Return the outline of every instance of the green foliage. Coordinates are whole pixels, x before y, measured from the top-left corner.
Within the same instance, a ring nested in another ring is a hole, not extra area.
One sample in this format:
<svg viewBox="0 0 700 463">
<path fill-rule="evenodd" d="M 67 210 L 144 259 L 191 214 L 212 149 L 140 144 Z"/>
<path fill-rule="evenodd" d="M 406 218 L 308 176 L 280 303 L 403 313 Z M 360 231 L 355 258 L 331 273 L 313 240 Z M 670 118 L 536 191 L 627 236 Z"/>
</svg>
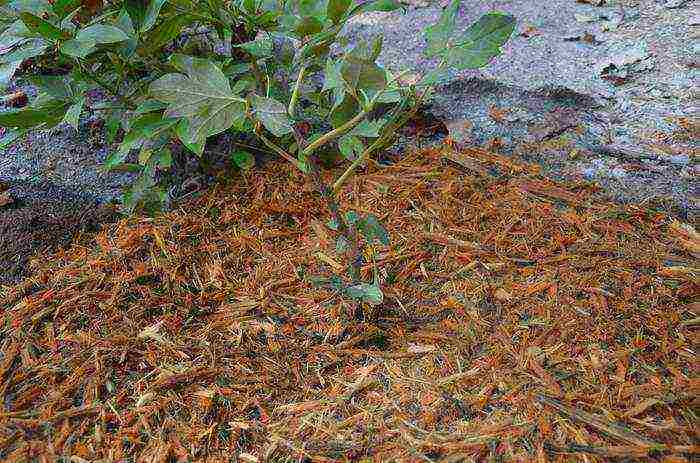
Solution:
<svg viewBox="0 0 700 463">
<path fill-rule="evenodd" d="M 8 129 L 0 143 L 1 149 L 31 129 L 47 129 L 63 122 L 77 128 L 83 111 L 99 111 L 104 117 L 108 141 L 120 140 L 105 162 L 104 169 L 125 169 L 141 174 L 123 196 L 124 211 L 167 200 L 166 187 L 159 184 L 159 172 L 171 168 L 173 143 L 179 140 L 190 153 L 203 157 L 207 139 L 223 132 L 251 132 L 261 143 L 256 149 L 268 150 L 315 178 L 332 211 L 338 210 L 333 193 L 370 155 L 390 143 L 397 129 L 406 122 L 448 70 L 481 67 L 499 53 L 515 27 L 514 17 L 501 13 L 489 13 L 462 32 L 455 20 L 461 1 L 453 0 L 438 22 L 426 30 L 426 55 L 440 61 L 417 85 L 403 85 L 400 74 L 393 74 L 376 62 L 383 45 L 382 36 L 346 50 L 340 33 L 349 18 L 369 11 L 391 11 L 401 8 L 396 0 L 378 0 L 361 3 L 351 0 L 127 0 L 106 2 L 99 11 L 88 11 L 81 0 L 0 0 L 0 89 L 4 87 L 26 61 L 33 61 L 38 74 L 31 79 L 40 93 L 26 108 L 0 112 L 0 126 Z M 389 237 L 375 216 L 335 214 L 339 233 L 338 250 L 352 254 L 349 277 L 342 282 L 342 293 L 363 303 L 378 304 L 383 301 L 376 271 L 372 283 L 362 282 L 359 276 L 362 250 L 389 243 Z M 340 152 L 351 163 L 330 189 L 319 181 L 317 155 L 320 149 Z M 255 165 L 249 152 L 230 152 L 231 163 L 243 171 Z M 110 96 L 107 102 L 93 104 L 86 94 L 97 88 Z M 341 55 L 331 54 L 332 45 L 340 45 Z M 331 126 L 314 123 L 313 114 Z M 310 125 L 310 133 L 297 128 Z M 380 104 L 382 117 L 375 117 Z"/>
</svg>

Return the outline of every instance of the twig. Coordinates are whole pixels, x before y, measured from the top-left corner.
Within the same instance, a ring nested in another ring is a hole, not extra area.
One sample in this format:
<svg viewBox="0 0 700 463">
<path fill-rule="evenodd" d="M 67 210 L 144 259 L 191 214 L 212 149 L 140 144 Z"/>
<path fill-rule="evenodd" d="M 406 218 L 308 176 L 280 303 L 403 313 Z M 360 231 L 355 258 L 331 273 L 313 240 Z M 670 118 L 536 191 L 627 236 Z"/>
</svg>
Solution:
<svg viewBox="0 0 700 463">
<path fill-rule="evenodd" d="M 288 109 L 288 113 L 293 119 L 295 111 L 297 102 L 299 97 L 300 87 L 302 83 L 306 71 L 306 67 L 302 66 L 299 71 L 295 86 L 292 93 Z"/>
<path fill-rule="evenodd" d="M 590 426 L 595 429 L 617 439 L 630 444 L 641 446 L 646 446 L 663 447 L 663 445 L 652 442 L 640 436 L 628 429 L 618 424 L 610 422 L 592 414 L 570 408 L 559 401 L 555 399 L 538 393 L 535 398 L 541 403 L 549 406 L 553 408 L 570 419 L 578 421 Z"/>
</svg>

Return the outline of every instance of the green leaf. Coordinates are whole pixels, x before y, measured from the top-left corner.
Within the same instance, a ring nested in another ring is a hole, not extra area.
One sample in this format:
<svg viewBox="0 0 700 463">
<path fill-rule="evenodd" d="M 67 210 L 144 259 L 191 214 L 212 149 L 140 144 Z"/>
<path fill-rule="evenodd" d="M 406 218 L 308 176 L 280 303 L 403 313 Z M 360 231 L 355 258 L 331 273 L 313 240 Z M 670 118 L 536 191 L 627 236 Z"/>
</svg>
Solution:
<svg viewBox="0 0 700 463">
<path fill-rule="evenodd" d="M 121 117 L 117 114 L 112 113 L 106 118 L 105 127 L 105 138 L 108 144 L 112 144 L 115 140 L 118 131 L 121 126 Z"/>
<path fill-rule="evenodd" d="M 105 44 L 116 43 L 128 40 L 129 38 L 125 32 L 115 26 L 100 24 L 95 24 L 80 30 L 76 36 L 76 40 L 85 42 L 86 41 L 93 41 L 98 44 Z"/>
<path fill-rule="evenodd" d="M 131 18 L 125 9 L 122 9 L 114 24 L 125 33 L 130 38 L 122 44 L 119 50 L 121 55 L 126 59 L 129 59 L 134 53 L 138 44 L 136 37 L 136 33 L 133 22 Z"/>
<path fill-rule="evenodd" d="M 346 95 L 342 103 L 334 108 L 330 115 L 330 119 L 331 125 L 335 128 L 339 127 L 354 117 L 359 111 L 359 107 L 355 99 L 349 95 Z"/>
<path fill-rule="evenodd" d="M 36 76 L 30 79 L 31 82 L 52 97 L 56 99 L 68 101 L 74 97 L 70 87 L 64 78 L 61 76 L 39 75 L 41 76 Z"/>
<path fill-rule="evenodd" d="M 245 171 L 251 169 L 255 163 L 254 158 L 249 152 L 241 150 L 236 150 L 231 155 L 231 161 L 240 169 Z"/>
<path fill-rule="evenodd" d="M 124 8 L 134 24 L 135 24 L 137 28 L 143 24 L 146 14 L 146 10 L 147 6 L 146 4 L 147 0 L 124 0 L 123 4 Z"/>
<path fill-rule="evenodd" d="M 418 85 L 423 86 L 431 86 L 446 81 L 448 74 L 444 67 L 439 67 L 434 69 L 433 69 L 424 75 Z"/>
<path fill-rule="evenodd" d="M 448 44 L 448 42 L 454 32 L 456 25 L 456 19 L 460 4 L 460 0 L 453 0 L 447 8 L 443 10 L 441 17 L 437 23 L 426 28 L 424 33 L 427 44 L 424 54 L 428 57 L 432 57 L 440 55 Z"/>
<path fill-rule="evenodd" d="M 272 54 L 276 63 L 280 64 L 283 66 L 290 66 L 293 62 L 296 51 L 295 43 L 292 38 L 281 34 L 272 34 L 272 41 L 273 47 Z"/>
<path fill-rule="evenodd" d="M 350 248 L 349 243 L 347 239 L 346 239 L 343 235 L 339 236 L 336 242 L 336 251 L 338 254 L 342 254 L 346 252 Z"/>
<path fill-rule="evenodd" d="M 167 198 L 168 193 L 153 187 L 157 186 L 151 169 L 143 169 L 141 176 L 134 182 L 130 186 L 122 195 L 122 211 L 129 214 L 133 213 L 137 206 L 151 201 L 151 207 L 155 206 L 152 202 L 156 201 L 163 203 Z"/>
<path fill-rule="evenodd" d="M 236 45 L 237 48 L 241 48 L 253 56 L 259 58 L 263 58 L 271 56 L 273 51 L 273 43 L 271 39 L 266 37 L 261 39 L 248 42 Z"/>
<path fill-rule="evenodd" d="M 480 68 L 486 65 L 493 58 L 502 52 L 500 47 L 507 42 L 515 27 L 516 21 L 513 16 L 498 12 L 492 12 L 481 17 L 478 21 L 468 28 L 462 36 L 458 38 L 454 46 L 448 48 L 442 53 L 447 59 L 447 65 L 459 70 Z"/>
<path fill-rule="evenodd" d="M 151 99 L 147 99 L 138 106 L 134 112 L 134 115 L 139 115 L 151 112 L 163 110 L 167 108 L 167 104 L 157 100 Z"/>
<path fill-rule="evenodd" d="M 22 61 L 16 61 L 4 64 L 0 64 L 0 92 L 4 91 L 7 86 L 17 70 L 18 70 L 22 63 Z"/>
<path fill-rule="evenodd" d="M 63 101 L 52 100 L 40 106 L 36 107 L 31 107 L 0 112 L 0 127 L 25 129 L 35 127 L 42 125 L 53 126 L 59 123 L 63 118 L 68 108 L 68 104 Z"/>
<path fill-rule="evenodd" d="M 381 129 L 387 122 L 385 119 L 381 119 L 371 120 L 365 119 L 352 130 L 348 134 L 361 137 L 372 138 L 379 137 L 379 133 Z"/>
<path fill-rule="evenodd" d="M 138 159 L 139 164 L 143 166 L 147 164 L 150 159 L 152 154 L 153 154 L 154 150 L 145 146 L 143 146 L 139 152 Z"/>
<path fill-rule="evenodd" d="M 378 96 L 375 101 L 377 103 L 396 103 L 400 102 L 404 98 L 401 93 L 398 89 L 388 90 L 384 89 L 386 90 Z"/>
<path fill-rule="evenodd" d="M 325 12 L 327 8 L 326 6 L 327 0 L 299 0 L 295 3 L 298 3 L 298 11 L 301 16 L 310 16 L 321 17 Z"/>
<path fill-rule="evenodd" d="M 239 119 L 245 116 L 245 101 L 231 92 L 229 81 L 220 69 L 211 61 L 180 55 L 172 55 L 171 64 L 185 74 L 168 74 L 151 83 L 149 92 L 152 97 L 169 105 L 164 117 L 189 119 L 187 142 L 194 143 L 224 131 L 229 128 Z"/>
<path fill-rule="evenodd" d="M 307 42 L 303 45 L 299 51 L 299 55 L 302 60 L 305 60 L 313 57 L 320 58 L 328 54 L 331 45 L 336 41 L 338 33 L 340 30 L 340 24 L 327 30 L 308 37 Z"/>
<path fill-rule="evenodd" d="M 316 17 L 312 16 L 305 16 L 307 17 L 302 17 L 295 27 L 295 31 L 300 37 L 304 37 L 316 34 L 323 30 L 323 22 Z"/>
<path fill-rule="evenodd" d="M 142 148 L 140 154 L 140 158 L 144 158 L 149 154 L 142 150 L 153 149 L 154 145 L 162 145 L 162 141 L 169 139 L 168 132 L 178 121 L 171 118 L 165 118 L 159 113 L 151 112 L 142 115 L 132 121 L 129 130 L 120 144 L 117 151 L 110 153 L 103 165 L 104 170 L 112 170 L 124 161 L 131 151 L 137 149 Z"/>
<path fill-rule="evenodd" d="M 351 225 L 355 225 L 360 219 L 359 215 L 354 211 L 348 211 L 345 215 L 345 219 L 348 224 Z"/>
<path fill-rule="evenodd" d="M 369 61 L 374 62 L 376 61 L 380 54 L 382 49 L 384 37 L 382 33 L 376 37 L 372 43 L 371 52 L 369 59 Z"/>
<path fill-rule="evenodd" d="M 299 170 L 305 174 L 309 174 L 311 171 L 311 169 L 308 161 L 308 157 L 301 152 L 300 151 L 297 157 L 297 162 L 296 166 Z"/>
<path fill-rule="evenodd" d="M 267 130 L 277 137 L 280 137 L 292 132 L 293 128 L 289 119 L 286 108 L 282 103 L 271 98 L 267 98 L 254 95 L 252 99 L 252 103 L 255 116 L 261 121 Z"/>
<path fill-rule="evenodd" d="M 226 76 L 231 77 L 235 77 L 244 74 L 248 73 L 252 67 L 247 63 L 232 63 L 224 64 L 222 70 Z"/>
<path fill-rule="evenodd" d="M 366 240 L 371 243 L 376 240 L 387 246 L 390 244 L 389 234 L 374 215 L 369 214 L 358 222 L 358 228 Z"/>
<path fill-rule="evenodd" d="M 34 39 L 28 41 L 17 47 L 11 52 L 0 56 L 0 64 L 5 64 L 24 60 L 38 56 L 44 53 L 48 47 L 47 42 L 43 39 Z"/>
<path fill-rule="evenodd" d="M 82 99 L 70 106 L 65 115 L 63 121 L 67 123 L 75 129 L 77 130 L 79 125 L 79 119 L 84 107 L 85 98 Z"/>
<path fill-rule="evenodd" d="M 360 300 L 371 305 L 380 305 L 383 301 L 383 294 L 378 285 L 363 283 L 362 284 L 351 286 L 347 288 L 346 292 L 351 298 Z"/>
<path fill-rule="evenodd" d="M 4 136 L 0 137 L 0 152 L 1 152 L 11 145 L 14 142 L 24 135 L 28 130 L 11 130 L 5 130 Z"/>
<path fill-rule="evenodd" d="M 0 50 L 3 50 L 3 53 L 24 41 L 32 35 L 23 22 L 19 19 L 7 26 L 7 27 L 0 35 Z"/>
<path fill-rule="evenodd" d="M 102 169 L 106 171 L 114 170 L 118 165 L 122 163 L 130 151 L 119 149 L 111 152 L 107 157 L 102 165 Z"/>
<path fill-rule="evenodd" d="M 386 85 L 386 71 L 374 63 L 374 51 L 370 49 L 366 43 L 360 42 L 357 46 L 345 54 L 341 70 L 341 74 L 345 82 L 353 88 L 363 90 L 371 95 L 383 89 Z"/>
<path fill-rule="evenodd" d="M 243 0 L 243 6 L 246 11 L 250 14 L 256 13 L 255 12 L 257 7 L 256 2 L 257 4 L 256 0 Z"/>
<path fill-rule="evenodd" d="M 203 154 L 206 142 L 206 139 L 202 139 L 194 141 L 189 141 L 189 124 L 187 119 L 183 119 L 175 128 L 175 132 L 179 139 L 187 149 L 199 157 L 201 157 Z"/>
<path fill-rule="evenodd" d="M 21 12 L 20 17 L 29 30 L 49 40 L 58 40 L 66 38 L 68 35 L 63 31 L 47 21 L 39 17 L 27 12 Z"/>
<path fill-rule="evenodd" d="M 156 113 L 148 113 L 133 121 L 130 129 L 139 133 L 144 138 L 153 144 L 156 140 L 156 138 L 161 136 L 171 128 L 175 126 L 179 121 L 177 119 L 164 117 L 160 114 Z"/>
<path fill-rule="evenodd" d="M 8 8 L 17 12 L 29 12 L 36 15 L 40 15 L 50 12 L 50 3 L 46 0 L 17 0 L 9 2 L 5 1 L 0 2 L 0 5 L 7 4 Z"/>
<path fill-rule="evenodd" d="M 360 4 L 355 6 L 351 11 L 350 16 L 354 16 L 360 14 L 370 12 L 375 12 L 379 11 L 384 12 L 388 12 L 393 11 L 399 9 L 404 9 L 403 5 L 395 0 L 376 0 Z"/>
<path fill-rule="evenodd" d="M 152 158 L 159 167 L 163 169 L 168 169 L 172 167 L 173 159 L 171 150 L 167 147 L 163 147 L 157 152 L 155 156 L 152 156 Z"/>
<path fill-rule="evenodd" d="M 195 20 L 193 16 L 188 14 L 178 14 L 170 17 L 151 30 L 142 40 L 144 47 L 143 55 L 148 55 L 161 48 L 166 45 L 179 36 L 183 28 Z"/>
<path fill-rule="evenodd" d="M 332 24 L 338 24 L 348 10 L 353 0 L 329 0 L 326 12 L 327 17 L 334 23 Z"/>
<path fill-rule="evenodd" d="M 54 13 L 58 18 L 62 20 L 66 17 L 72 12 L 79 8 L 82 4 L 82 0 L 57 0 L 52 4 L 52 9 Z"/>
<path fill-rule="evenodd" d="M 163 6 L 167 0 L 151 0 L 147 10 L 144 17 L 143 22 L 140 26 L 139 29 L 141 33 L 146 32 L 153 28 L 156 22 L 161 10 Z"/>
<path fill-rule="evenodd" d="M 352 161 L 358 157 L 364 150 L 364 146 L 362 142 L 358 137 L 348 134 L 346 134 L 338 140 L 338 146 L 339 150 L 343 156 L 347 159 Z"/>
<path fill-rule="evenodd" d="M 88 56 L 92 52 L 96 51 L 96 42 L 93 40 L 85 40 L 71 39 L 61 44 L 60 48 L 60 52 L 66 55 L 71 56 L 77 58 L 84 58 Z"/>
<path fill-rule="evenodd" d="M 341 69 L 343 65 L 343 61 L 328 59 L 326 62 L 324 72 L 324 81 L 322 91 L 325 91 L 337 88 L 343 88 L 344 84 L 343 79 L 341 73 Z"/>
<path fill-rule="evenodd" d="M 330 229 L 336 231 L 340 230 L 339 229 L 339 224 L 334 218 L 326 222 L 326 226 Z"/>
</svg>

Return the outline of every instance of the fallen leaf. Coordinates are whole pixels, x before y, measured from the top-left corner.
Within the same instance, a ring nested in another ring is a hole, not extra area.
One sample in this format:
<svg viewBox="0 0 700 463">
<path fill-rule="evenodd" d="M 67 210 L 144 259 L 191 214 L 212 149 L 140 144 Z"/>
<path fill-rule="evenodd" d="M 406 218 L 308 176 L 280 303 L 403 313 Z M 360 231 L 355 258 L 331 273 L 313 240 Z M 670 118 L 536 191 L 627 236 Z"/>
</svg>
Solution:
<svg viewBox="0 0 700 463">
<path fill-rule="evenodd" d="M 549 406 L 570 419 L 581 422 L 591 427 L 612 437 L 633 445 L 642 446 L 659 445 L 616 423 L 611 422 L 605 418 L 576 409 L 567 406 L 558 400 L 540 394 L 536 394 L 536 399 L 541 403 Z"/>
<path fill-rule="evenodd" d="M 473 127 L 473 124 L 469 120 L 463 119 L 456 120 L 444 122 L 446 126 L 451 140 L 458 143 L 465 143 L 471 139 L 471 135 Z"/>
<path fill-rule="evenodd" d="M 601 17 L 598 15 L 590 14 L 576 13 L 578 14 L 574 14 L 574 18 L 575 18 L 577 22 L 581 22 L 586 23 L 597 21 Z"/>
<path fill-rule="evenodd" d="M 437 346 L 431 345 L 409 344 L 408 351 L 408 352 L 418 354 L 433 352 L 437 350 Z"/>
<path fill-rule="evenodd" d="M 494 293 L 494 296 L 497 300 L 502 301 L 509 301 L 512 297 L 512 296 L 509 292 L 502 288 L 498 288 Z"/>
<path fill-rule="evenodd" d="M 152 402 L 156 394 L 148 392 L 140 396 L 136 403 L 136 407 L 138 408 L 142 406 L 146 405 Z"/>
<path fill-rule="evenodd" d="M 648 398 L 637 405 L 625 413 L 623 416 L 627 418 L 631 417 L 635 417 L 641 414 L 648 409 L 661 402 L 656 399 L 652 398 Z"/>
<path fill-rule="evenodd" d="M 14 108 L 20 108 L 26 106 L 28 103 L 28 98 L 25 92 L 20 90 L 13 93 L 7 95 L 3 97 L 3 102 L 8 106 Z"/>
<path fill-rule="evenodd" d="M 681 8 L 685 4 L 687 0 L 667 0 L 664 5 L 664 7 L 668 9 Z"/>
<path fill-rule="evenodd" d="M 542 32 L 534 26 L 532 25 L 527 25 L 524 29 L 520 34 L 520 36 L 528 38 L 536 36 L 542 35 Z"/>
<path fill-rule="evenodd" d="M 700 234 L 695 230 L 693 226 L 675 220 L 670 224 L 669 229 L 670 233 L 680 247 L 697 259 L 700 259 Z"/>
<path fill-rule="evenodd" d="M 492 106 L 489 111 L 489 115 L 494 121 L 499 122 L 503 122 L 507 113 L 508 112 L 504 110 L 495 106 Z"/>
<path fill-rule="evenodd" d="M 12 197 L 9 192 L 2 192 L 4 193 L 0 193 L 0 207 L 2 207 L 13 203 L 15 201 Z"/>
<path fill-rule="evenodd" d="M 443 161 L 452 166 L 471 175 L 476 174 L 485 177 L 492 177 L 488 170 L 484 167 L 475 159 L 459 153 L 453 152 L 449 152 L 443 156 Z"/>
</svg>

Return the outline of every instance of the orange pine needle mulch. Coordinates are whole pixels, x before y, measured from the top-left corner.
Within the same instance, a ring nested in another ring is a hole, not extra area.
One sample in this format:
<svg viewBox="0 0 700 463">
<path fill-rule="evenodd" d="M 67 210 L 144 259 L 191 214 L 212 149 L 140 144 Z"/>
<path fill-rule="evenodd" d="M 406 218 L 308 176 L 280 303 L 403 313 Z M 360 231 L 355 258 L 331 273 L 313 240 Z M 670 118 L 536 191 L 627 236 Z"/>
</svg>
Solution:
<svg viewBox="0 0 700 463">
<path fill-rule="evenodd" d="M 336 273 L 344 259 L 335 253 L 333 232 L 324 226 L 325 210 L 303 178 L 278 163 L 216 187 L 174 212 L 159 217 L 124 220 L 58 254 L 35 259 L 33 278 L 0 294 L 0 398 L 0 458 L 4 461 L 98 461 L 423 461 L 606 461 L 612 458 L 690 460 L 698 456 L 698 308 L 697 232 L 652 211 L 597 202 L 586 186 L 556 184 L 538 177 L 535 168 L 474 148 L 460 155 L 470 159 L 443 164 L 450 154 L 436 149 L 417 153 L 392 166 L 374 166 L 346 186 L 342 205 L 377 214 L 390 231 L 392 247 L 376 250 L 385 294 L 383 306 L 370 310 L 364 323 L 348 321 L 349 308 L 335 293 L 312 287 L 311 277 Z M 482 174 L 460 168 L 466 162 L 481 166 Z"/>
</svg>

